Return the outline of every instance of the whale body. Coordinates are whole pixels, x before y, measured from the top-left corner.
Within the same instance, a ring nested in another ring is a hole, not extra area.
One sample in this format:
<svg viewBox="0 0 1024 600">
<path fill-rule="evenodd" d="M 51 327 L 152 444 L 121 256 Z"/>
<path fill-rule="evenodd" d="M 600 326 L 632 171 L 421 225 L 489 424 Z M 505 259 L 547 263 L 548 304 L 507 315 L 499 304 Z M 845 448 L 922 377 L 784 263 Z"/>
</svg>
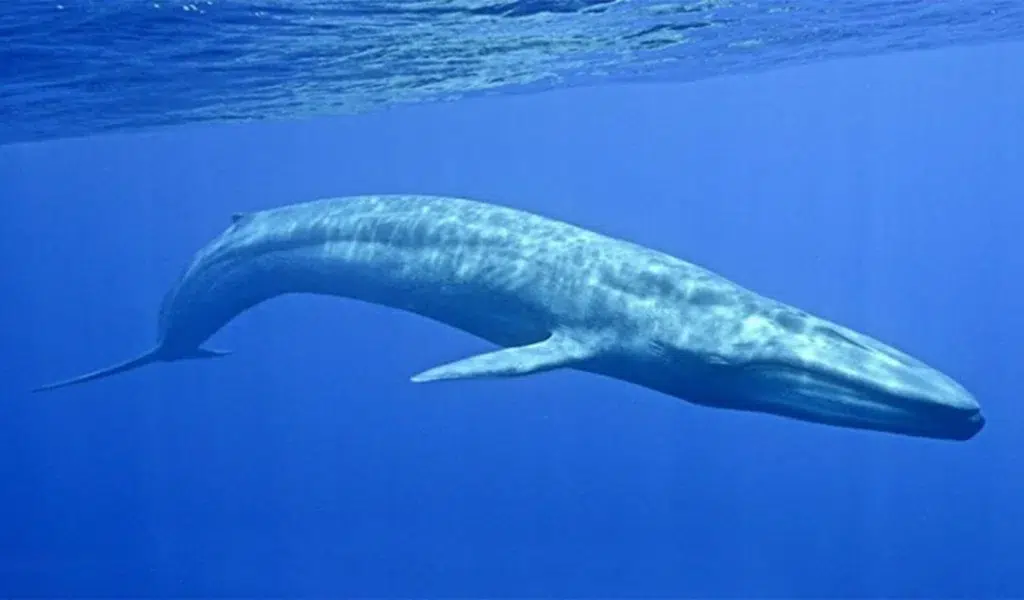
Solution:
<svg viewBox="0 0 1024 600">
<path fill-rule="evenodd" d="M 99 379 L 154 363 L 221 356 L 227 353 L 202 347 L 206 340 L 244 311 L 269 299 L 289 293 L 321 294 L 360 300 L 411 312 L 459 329 L 497 345 L 498 349 L 435 367 L 411 377 L 416 382 L 530 375 L 556 369 L 574 369 L 623 380 L 697 405 L 772 414 L 821 424 L 939 439 L 968 440 L 978 433 L 986 422 L 974 397 L 950 377 L 882 342 L 747 289 L 708 270 L 658 251 L 528 212 L 462 198 L 404 195 L 370 195 L 323 199 L 234 216 L 229 227 L 199 251 L 163 300 L 158 317 L 158 341 L 151 351 L 118 365 L 38 388 L 38 392 Z"/>
</svg>

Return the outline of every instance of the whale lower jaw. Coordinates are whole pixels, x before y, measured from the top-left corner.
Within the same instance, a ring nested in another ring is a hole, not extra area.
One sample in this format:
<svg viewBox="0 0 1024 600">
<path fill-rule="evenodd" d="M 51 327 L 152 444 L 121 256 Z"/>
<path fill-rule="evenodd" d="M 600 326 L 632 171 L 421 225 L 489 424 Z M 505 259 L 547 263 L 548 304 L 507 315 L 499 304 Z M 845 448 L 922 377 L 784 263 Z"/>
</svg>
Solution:
<svg viewBox="0 0 1024 600">
<path fill-rule="evenodd" d="M 705 407 L 781 417 L 809 424 L 824 425 L 843 429 L 879 432 L 921 438 L 955 441 L 966 441 L 978 434 L 985 424 L 985 420 L 980 411 L 943 411 L 935 408 L 907 406 L 901 407 L 868 398 L 854 398 L 847 396 L 846 405 L 808 396 L 798 398 L 796 394 L 781 394 L 766 401 L 738 402 L 733 399 L 746 396 L 724 385 L 703 399 L 716 398 L 711 401 L 702 401 L 700 396 L 694 398 L 691 402 Z M 730 401 L 720 401 L 724 397 Z"/>
<path fill-rule="evenodd" d="M 829 415 L 812 415 L 799 411 L 764 409 L 757 409 L 758 412 L 811 424 L 829 426 L 842 429 L 879 432 L 919 438 L 950 441 L 967 441 L 975 437 L 984 428 L 985 420 L 980 413 L 961 419 L 945 422 L 912 420 L 900 421 L 869 420 L 851 419 L 841 414 Z"/>
</svg>

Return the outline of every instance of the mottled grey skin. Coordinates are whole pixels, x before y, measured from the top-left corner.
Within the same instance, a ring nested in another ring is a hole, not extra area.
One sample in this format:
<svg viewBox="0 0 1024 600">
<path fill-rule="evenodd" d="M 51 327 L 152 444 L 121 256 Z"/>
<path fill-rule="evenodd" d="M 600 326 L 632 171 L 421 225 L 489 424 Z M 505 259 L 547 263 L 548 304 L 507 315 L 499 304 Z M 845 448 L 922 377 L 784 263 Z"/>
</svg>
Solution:
<svg viewBox="0 0 1024 600">
<path fill-rule="evenodd" d="M 613 377 L 701 405 L 769 413 L 820 423 L 942 439 L 966 440 L 976 435 L 985 422 L 971 394 L 945 375 L 882 343 L 745 289 L 713 273 L 663 253 L 529 213 L 463 199 L 423 196 L 362 196 L 301 203 L 237 217 L 225 232 L 199 251 L 175 287 L 166 294 L 159 316 L 159 340 L 154 350 L 130 362 L 40 389 L 49 389 L 104 377 L 150 363 L 221 355 L 200 346 L 236 316 L 260 302 L 287 293 L 312 293 L 352 298 L 409 311 L 449 325 L 496 344 L 501 349 L 431 369 L 412 378 L 416 381 L 522 375 L 566 367 Z"/>
</svg>

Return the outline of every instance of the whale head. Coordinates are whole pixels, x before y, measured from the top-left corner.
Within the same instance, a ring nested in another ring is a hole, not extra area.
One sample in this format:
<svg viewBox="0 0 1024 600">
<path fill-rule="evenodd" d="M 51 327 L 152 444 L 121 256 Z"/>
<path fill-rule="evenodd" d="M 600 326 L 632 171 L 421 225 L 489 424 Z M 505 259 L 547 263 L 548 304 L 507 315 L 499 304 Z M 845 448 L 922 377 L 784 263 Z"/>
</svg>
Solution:
<svg viewBox="0 0 1024 600">
<path fill-rule="evenodd" d="M 735 408 L 767 412 L 813 422 L 928 438 L 963 441 L 972 438 L 984 427 L 985 421 L 978 403 L 966 389 L 945 374 L 898 350 L 869 337 L 805 314 L 784 313 L 772 323 L 777 334 L 757 352 L 751 353 L 742 360 L 729 361 L 730 394 L 738 404 Z"/>
</svg>

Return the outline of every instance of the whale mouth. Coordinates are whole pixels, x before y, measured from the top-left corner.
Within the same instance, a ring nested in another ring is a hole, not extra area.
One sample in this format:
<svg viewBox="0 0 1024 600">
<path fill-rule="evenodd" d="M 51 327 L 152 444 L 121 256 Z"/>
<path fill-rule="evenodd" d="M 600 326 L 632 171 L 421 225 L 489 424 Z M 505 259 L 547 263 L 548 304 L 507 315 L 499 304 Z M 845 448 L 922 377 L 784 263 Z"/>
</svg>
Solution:
<svg viewBox="0 0 1024 600">
<path fill-rule="evenodd" d="M 963 441 L 971 439 L 983 429 L 986 421 L 977 403 L 962 388 L 933 386 L 934 392 L 923 388 L 912 390 L 866 379 L 845 377 L 831 373 L 779 363 L 758 363 L 745 365 L 742 370 L 752 409 L 813 422 L 857 429 L 865 429 L 921 437 Z"/>
</svg>

